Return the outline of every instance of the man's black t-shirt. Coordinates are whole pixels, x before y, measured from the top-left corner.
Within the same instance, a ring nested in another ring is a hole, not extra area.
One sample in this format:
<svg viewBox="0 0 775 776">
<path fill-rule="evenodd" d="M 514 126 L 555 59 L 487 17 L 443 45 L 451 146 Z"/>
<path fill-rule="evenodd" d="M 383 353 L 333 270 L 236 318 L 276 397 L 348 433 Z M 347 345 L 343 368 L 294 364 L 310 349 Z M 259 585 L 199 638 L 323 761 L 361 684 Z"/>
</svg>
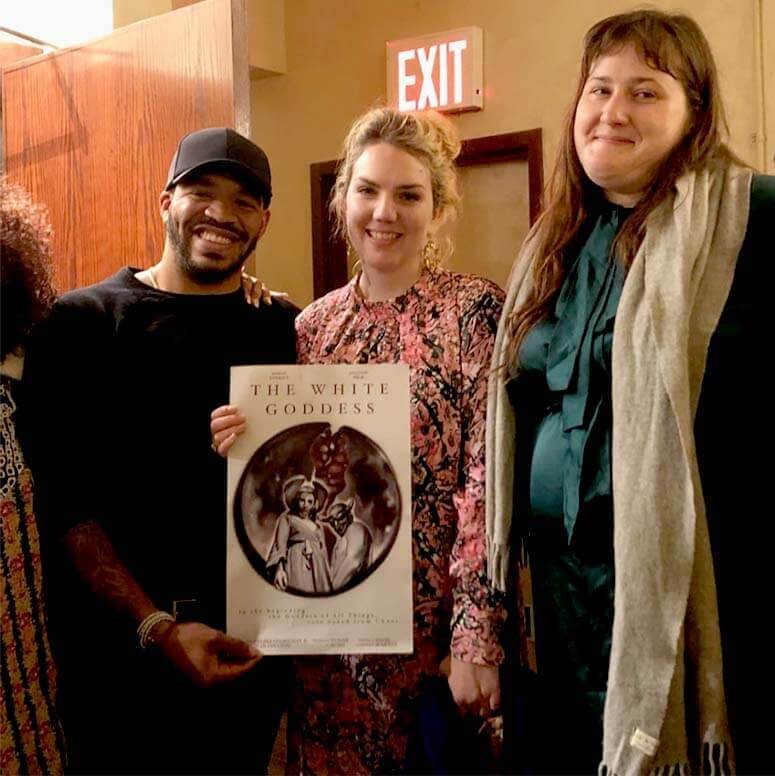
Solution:
<svg viewBox="0 0 775 776">
<path fill-rule="evenodd" d="M 174 294 L 156 290 L 138 281 L 127 267 L 102 283 L 65 294 L 32 339 L 24 372 L 29 401 L 25 427 L 36 484 L 39 513 L 49 535 L 58 536 L 80 521 L 95 520 L 103 526 L 122 560 L 157 606 L 168 610 L 173 599 L 196 599 L 200 606 L 194 618 L 222 628 L 225 593 L 225 462 L 210 449 L 209 412 L 228 401 L 229 369 L 231 365 L 291 363 L 295 360 L 294 311 L 280 304 L 255 308 L 245 302 L 241 291 L 223 295 Z"/>
<path fill-rule="evenodd" d="M 193 684 L 157 651 L 139 649 L 134 622 L 105 603 L 77 578 L 59 540 L 72 526 L 92 519 L 103 527 L 125 565 L 159 608 L 170 609 L 173 600 L 196 599 L 184 615 L 220 629 L 225 623 L 226 465 L 210 448 L 209 415 L 215 407 L 228 402 L 229 366 L 294 362 L 294 311 L 281 304 L 255 309 L 244 301 L 241 291 L 225 295 L 178 295 L 155 290 L 139 282 L 128 268 L 101 283 L 64 295 L 30 340 L 25 361 L 25 399 L 19 424 L 35 479 L 37 512 L 46 544 L 47 609 L 58 672 L 58 707 L 67 740 L 71 773 L 265 772 L 287 691 L 288 665 L 279 658 L 263 660 L 235 681 L 204 689 Z"/>
</svg>

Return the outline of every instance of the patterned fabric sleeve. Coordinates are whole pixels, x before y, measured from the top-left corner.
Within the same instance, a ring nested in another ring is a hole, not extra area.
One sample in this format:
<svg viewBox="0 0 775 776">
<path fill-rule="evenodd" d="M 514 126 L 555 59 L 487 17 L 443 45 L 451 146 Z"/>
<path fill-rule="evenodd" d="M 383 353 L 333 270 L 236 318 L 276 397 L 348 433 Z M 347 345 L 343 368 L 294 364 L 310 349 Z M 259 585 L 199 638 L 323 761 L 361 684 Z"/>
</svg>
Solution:
<svg viewBox="0 0 775 776">
<path fill-rule="evenodd" d="M 500 641 L 500 632 L 505 616 L 505 597 L 488 584 L 486 572 L 485 504 L 485 426 L 487 382 L 498 319 L 503 304 L 503 292 L 493 284 L 477 279 L 463 288 L 460 303 L 461 399 L 461 451 L 459 485 L 454 500 L 458 516 L 457 536 L 450 560 L 450 571 L 454 584 L 451 653 L 456 659 L 477 664 L 498 665 L 505 656 Z"/>
<path fill-rule="evenodd" d="M 295 320 L 296 334 L 296 348 L 297 364 L 309 364 L 313 346 L 314 334 L 317 328 L 320 316 L 319 311 L 321 310 L 320 299 L 318 302 L 314 302 L 300 313 Z"/>
</svg>

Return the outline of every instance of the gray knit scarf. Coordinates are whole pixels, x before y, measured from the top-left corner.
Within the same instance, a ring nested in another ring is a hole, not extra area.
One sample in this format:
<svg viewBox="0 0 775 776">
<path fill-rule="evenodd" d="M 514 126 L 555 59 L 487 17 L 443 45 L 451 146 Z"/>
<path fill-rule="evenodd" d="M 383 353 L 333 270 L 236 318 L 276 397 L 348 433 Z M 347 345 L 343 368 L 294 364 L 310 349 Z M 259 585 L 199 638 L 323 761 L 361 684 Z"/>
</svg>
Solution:
<svg viewBox="0 0 775 776">
<path fill-rule="evenodd" d="M 674 193 L 648 217 L 645 238 L 629 270 L 616 316 L 612 357 L 614 550 L 616 572 L 613 635 L 604 718 L 602 774 L 687 773 L 702 767 L 712 772 L 734 771 L 734 758 L 726 716 L 715 581 L 693 432 L 693 425 L 710 341 L 729 293 L 748 218 L 752 171 L 721 165 L 682 176 Z M 487 445 L 487 515 L 488 569 L 494 585 L 505 590 L 508 576 L 516 426 L 502 371 L 492 371 L 488 392 Z M 529 239 L 520 253 L 508 284 L 506 304 L 496 340 L 493 364 L 496 368 L 506 361 L 506 317 L 528 296 L 536 241 Z M 686 712 L 686 699 L 694 709 L 690 719 Z"/>
</svg>

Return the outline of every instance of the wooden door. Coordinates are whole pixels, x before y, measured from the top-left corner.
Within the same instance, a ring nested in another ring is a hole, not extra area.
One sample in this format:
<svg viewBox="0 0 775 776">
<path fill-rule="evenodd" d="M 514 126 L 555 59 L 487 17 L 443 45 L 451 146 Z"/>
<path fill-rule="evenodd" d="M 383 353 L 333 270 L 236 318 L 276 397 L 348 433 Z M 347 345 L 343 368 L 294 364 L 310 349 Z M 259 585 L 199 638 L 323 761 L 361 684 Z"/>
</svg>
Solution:
<svg viewBox="0 0 775 776">
<path fill-rule="evenodd" d="M 7 177 L 25 187 L 36 201 L 47 205 L 54 229 L 55 282 L 61 291 L 97 282 L 126 265 L 146 267 L 159 259 L 163 243 L 158 201 L 177 142 L 184 133 L 207 126 L 230 126 L 249 136 L 249 78 L 245 0 L 205 0 L 200 3 L 129 25 L 103 38 L 81 45 L 25 60 L 2 69 L 3 121 L 3 150 Z"/>
</svg>

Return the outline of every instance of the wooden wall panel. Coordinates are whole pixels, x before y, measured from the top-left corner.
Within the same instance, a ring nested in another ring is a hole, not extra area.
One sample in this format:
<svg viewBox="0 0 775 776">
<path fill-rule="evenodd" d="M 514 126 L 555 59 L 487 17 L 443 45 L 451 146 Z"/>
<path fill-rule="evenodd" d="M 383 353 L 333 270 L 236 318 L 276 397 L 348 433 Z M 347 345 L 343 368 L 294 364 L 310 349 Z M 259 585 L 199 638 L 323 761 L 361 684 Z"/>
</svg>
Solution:
<svg viewBox="0 0 775 776">
<path fill-rule="evenodd" d="M 0 41 L 0 68 L 8 66 L 24 58 L 41 54 L 43 50 L 37 46 Z"/>
<path fill-rule="evenodd" d="M 97 41 L 28 60 L 3 71 L 4 152 L 8 177 L 26 187 L 35 199 L 48 205 L 55 231 L 54 242 L 57 284 L 60 291 L 97 282 L 125 264 L 143 267 L 158 261 L 164 240 L 157 203 L 177 141 L 184 133 L 204 126 L 227 125 L 249 134 L 249 107 L 235 102 L 235 59 L 232 29 L 233 7 L 244 17 L 244 0 L 208 0 L 133 24 Z M 238 97 L 243 103 L 250 98 L 242 88 Z"/>
</svg>

